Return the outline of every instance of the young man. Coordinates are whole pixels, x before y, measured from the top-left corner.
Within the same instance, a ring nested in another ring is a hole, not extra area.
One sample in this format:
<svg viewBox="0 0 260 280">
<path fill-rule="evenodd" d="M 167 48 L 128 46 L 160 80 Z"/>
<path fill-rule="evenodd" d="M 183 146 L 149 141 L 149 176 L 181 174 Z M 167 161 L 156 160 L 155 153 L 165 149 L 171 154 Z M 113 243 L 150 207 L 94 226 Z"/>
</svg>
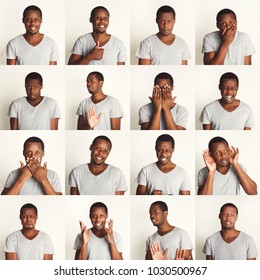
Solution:
<svg viewBox="0 0 260 280">
<path fill-rule="evenodd" d="M 10 118 L 10 124 L 11 130 L 58 130 L 58 123 L 60 118 L 60 114 L 58 106 L 56 101 L 49 97 L 41 95 L 41 91 L 43 87 L 43 78 L 39 73 L 35 72 L 31 72 L 26 76 L 25 81 L 26 97 L 22 97 L 15 100 L 10 104 L 8 114 L 7 114 Z"/>
<path fill-rule="evenodd" d="M 80 223 L 81 233 L 78 234 L 75 240 L 74 247 L 76 251 L 75 260 L 122 260 L 122 243 L 120 235 L 116 232 L 113 231 L 113 223 L 112 218 L 107 222 L 108 216 L 108 211 L 107 207 L 104 203 L 100 202 L 95 202 L 90 208 L 89 218 L 91 219 L 92 228 L 86 230 L 86 226 L 81 220 Z M 108 227 L 106 227 L 106 221 L 108 224 Z"/>
<path fill-rule="evenodd" d="M 191 57 L 189 50 L 185 41 L 181 38 L 172 33 L 176 18 L 175 17 L 175 12 L 173 8 L 169 6 L 163 6 L 158 9 L 156 16 L 156 21 L 159 30 L 157 34 L 152 35 L 141 42 L 138 48 L 136 53 L 136 57 L 140 60 L 138 61 L 139 65 L 187 65 L 188 61 Z"/>
<path fill-rule="evenodd" d="M 149 210 L 150 218 L 153 225 L 157 227 L 157 231 L 146 239 L 146 253 L 145 258 L 146 260 L 159 259 L 175 259 L 192 260 L 192 252 L 193 246 L 188 233 L 184 230 L 175 226 L 170 225 L 167 219 L 168 215 L 168 207 L 166 203 L 162 201 L 157 201 L 152 203 Z"/>
<path fill-rule="evenodd" d="M 250 236 L 243 232 L 236 229 L 235 226 L 238 216 L 238 209 L 233 203 L 227 203 L 222 206 L 220 210 L 219 217 L 221 225 L 221 230 L 208 237 L 206 241 L 203 249 L 203 253 L 206 254 L 206 260 L 255 260 L 257 256 L 257 251 L 256 246 L 254 240 Z"/>
<path fill-rule="evenodd" d="M 153 90 L 152 97 L 149 98 L 151 102 L 143 106 L 139 110 L 139 124 L 142 130 L 185 130 L 187 125 L 188 113 L 187 109 L 180 105 L 175 103 L 176 97 L 172 97 L 172 92 L 174 88 L 174 82 L 172 77 L 169 73 L 163 72 L 157 75 L 154 80 L 154 85 Z"/>
<path fill-rule="evenodd" d="M 109 24 L 109 11 L 105 7 L 101 6 L 97 6 L 91 11 L 90 20 L 93 29 L 92 33 L 88 33 L 79 37 L 75 43 L 68 64 L 71 65 L 124 65 L 127 58 L 125 47 L 122 41 L 106 32 Z"/>
<path fill-rule="evenodd" d="M 25 34 L 17 36 L 9 42 L 6 48 L 4 55 L 7 59 L 7 65 L 56 65 L 59 58 L 58 52 L 56 44 L 54 40 L 45 35 L 40 33 L 40 29 L 42 21 L 42 12 L 40 8 L 36 6 L 32 5 L 26 8 L 23 13 L 23 18 L 22 20 L 24 24 L 26 32 Z"/>
<path fill-rule="evenodd" d="M 250 130 L 254 125 L 254 119 L 253 112 L 250 106 L 249 106 L 240 100 L 236 98 L 239 86 L 239 79 L 235 74 L 231 72 L 227 72 L 222 75 L 220 79 L 219 85 L 219 89 L 221 94 L 221 98 L 212 102 L 205 106 L 200 116 L 200 120 L 203 125 L 203 130 Z"/>
<path fill-rule="evenodd" d="M 124 115 L 120 104 L 117 99 L 111 96 L 105 95 L 102 90 L 104 79 L 103 75 L 99 72 L 90 72 L 87 78 L 87 88 L 91 96 L 80 103 L 77 111 L 78 119 L 77 130 L 85 130 L 119 130 L 121 125 L 121 119 Z"/>
<path fill-rule="evenodd" d="M 14 232 L 7 236 L 4 247 L 5 255 L 6 260 L 52 260 L 54 252 L 52 241 L 49 235 L 35 228 L 36 223 L 38 218 L 38 212 L 36 206 L 30 203 L 27 203 L 21 207 L 20 212 L 20 218 L 22 226 L 22 229 Z"/>
<path fill-rule="evenodd" d="M 166 134 L 162 134 L 157 138 L 155 146 L 156 154 L 158 161 L 154 163 L 148 165 L 141 169 L 138 175 L 138 185 L 136 193 L 138 195 L 143 195 L 147 194 L 152 195 L 190 195 L 191 183 L 188 175 L 186 171 L 171 161 L 172 155 L 174 151 L 175 147 L 175 142 L 172 136 Z"/>
<path fill-rule="evenodd" d="M 56 172 L 47 169 L 47 163 L 45 163 L 41 166 L 42 159 L 44 155 L 44 143 L 40 138 L 36 137 L 30 137 L 24 142 L 23 153 L 26 163 L 25 165 L 22 161 L 20 161 L 21 167 L 13 171 L 9 174 L 3 189 L 2 195 L 61 195 L 61 185 L 60 180 Z"/>
<path fill-rule="evenodd" d="M 247 175 L 244 167 L 240 164 L 238 162 L 239 151 L 238 148 L 230 147 L 228 143 L 224 138 L 220 137 L 215 137 L 210 140 L 208 146 L 208 150 L 203 151 L 203 158 L 206 165 L 207 166 L 199 170 L 198 177 L 198 195 L 239 195 L 241 186 L 247 195 L 257 195 L 257 186 L 255 182 Z"/>
<path fill-rule="evenodd" d="M 252 61 L 252 56 L 255 52 L 255 49 L 251 40 L 248 35 L 244 33 L 237 30 L 237 20 L 236 15 L 233 10 L 227 9 L 222 9 L 217 15 L 216 20 L 216 24 L 219 31 L 215 31 L 204 36 L 202 51 L 204 54 L 204 64 L 207 65 L 251 65 Z"/>
<path fill-rule="evenodd" d="M 112 165 L 105 162 L 112 148 L 112 144 L 109 138 L 101 135 L 96 137 L 93 141 L 90 147 L 91 154 L 90 155 L 90 163 L 81 165 L 77 167 L 72 170 L 69 176 L 68 183 L 70 187 L 70 194 L 73 195 L 124 195 L 124 193 L 127 189 L 127 185 L 122 171 L 118 168 Z"/>
</svg>

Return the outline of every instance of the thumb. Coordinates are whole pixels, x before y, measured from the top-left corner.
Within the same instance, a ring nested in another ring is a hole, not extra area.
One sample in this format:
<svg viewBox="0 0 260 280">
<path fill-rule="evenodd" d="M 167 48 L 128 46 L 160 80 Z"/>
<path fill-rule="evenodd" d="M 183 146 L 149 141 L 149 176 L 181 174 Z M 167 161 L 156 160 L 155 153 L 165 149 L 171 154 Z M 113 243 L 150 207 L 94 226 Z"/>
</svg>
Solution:
<svg viewBox="0 0 260 280">
<path fill-rule="evenodd" d="M 47 163 L 46 161 L 43 165 L 43 167 L 46 171 L 47 169 Z"/>
<path fill-rule="evenodd" d="M 172 99 L 173 102 L 175 102 L 175 101 L 177 97 L 178 96 L 174 96 Z"/>
<path fill-rule="evenodd" d="M 163 256 L 163 257 L 165 260 L 168 252 L 168 248 L 167 247 L 164 251 Z"/>
<path fill-rule="evenodd" d="M 98 121 L 100 121 L 102 114 L 103 113 L 99 113 L 98 118 L 97 117 Z"/>
<path fill-rule="evenodd" d="M 150 101 L 152 102 L 152 97 L 149 96 Z"/>
<path fill-rule="evenodd" d="M 97 41 L 95 48 L 98 49 L 100 45 L 100 43 L 101 42 Z"/>
<path fill-rule="evenodd" d="M 20 162 L 20 169 L 22 169 L 25 165 L 22 161 L 18 161 Z"/>
</svg>

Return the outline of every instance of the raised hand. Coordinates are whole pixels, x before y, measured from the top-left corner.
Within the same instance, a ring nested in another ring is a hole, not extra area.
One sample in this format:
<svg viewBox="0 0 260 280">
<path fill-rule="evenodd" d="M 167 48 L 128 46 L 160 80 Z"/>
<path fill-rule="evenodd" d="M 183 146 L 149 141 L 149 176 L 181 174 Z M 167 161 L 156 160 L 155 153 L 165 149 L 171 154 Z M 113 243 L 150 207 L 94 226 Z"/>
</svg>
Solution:
<svg viewBox="0 0 260 280">
<path fill-rule="evenodd" d="M 100 43 L 101 42 L 97 41 L 96 45 L 92 50 L 90 53 L 92 60 L 101 60 L 103 57 L 104 49 L 102 48 L 100 48 Z"/>
<path fill-rule="evenodd" d="M 81 230 L 82 238 L 82 240 L 83 244 L 87 244 L 89 242 L 90 238 L 90 229 L 88 230 L 86 230 L 86 226 L 83 221 L 79 221 Z"/>
<path fill-rule="evenodd" d="M 174 97 L 172 97 L 172 91 L 170 86 L 166 84 L 166 86 L 165 84 L 162 90 L 162 109 L 165 110 L 171 110 L 175 105 L 176 96 Z"/>
<path fill-rule="evenodd" d="M 176 250 L 175 259 L 173 260 L 185 260 L 185 255 L 186 251 L 185 249 L 181 249 L 177 248 Z M 189 256 L 189 259 L 191 259 L 191 256 Z"/>
<path fill-rule="evenodd" d="M 109 243 L 113 243 L 114 242 L 113 233 L 113 221 L 111 218 L 108 222 L 108 228 L 105 228 L 107 234 L 107 238 Z"/>
<path fill-rule="evenodd" d="M 150 247 L 150 249 L 151 255 L 153 260 L 165 260 L 167 256 L 168 250 L 168 248 L 165 249 L 163 253 L 160 247 L 159 243 L 152 243 Z"/>
<path fill-rule="evenodd" d="M 237 164 L 238 162 L 239 151 L 238 148 L 236 148 L 233 146 L 232 145 L 229 151 L 229 161 L 231 165 Z"/>
<path fill-rule="evenodd" d="M 235 37 L 235 34 L 237 29 L 237 25 L 234 23 L 228 26 L 225 26 L 221 31 L 221 36 L 223 41 L 229 45 L 232 43 Z"/>
<path fill-rule="evenodd" d="M 216 169 L 216 164 L 214 160 L 210 154 L 209 150 L 208 149 L 203 151 L 203 155 L 202 155 L 207 168 L 208 168 L 209 171 L 215 171 Z"/>
<path fill-rule="evenodd" d="M 161 110 L 162 108 L 162 93 L 161 88 L 157 85 L 156 84 L 153 88 L 153 90 L 152 97 L 149 97 L 150 100 L 153 105 L 155 110 Z"/>
<path fill-rule="evenodd" d="M 163 195 L 162 190 L 152 190 L 154 191 L 150 194 L 153 195 L 162 195 L 162 193 Z"/>
<path fill-rule="evenodd" d="M 41 167 L 41 162 L 39 158 L 37 157 L 26 158 L 27 165 L 32 175 L 38 182 L 42 182 L 47 179 L 47 163 L 44 163 L 43 167 L 42 165 Z"/>
<path fill-rule="evenodd" d="M 87 111 L 88 123 L 91 129 L 92 129 L 99 123 L 101 119 L 102 113 L 99 113 L 98 117 L 97 115 L 96 117 L 96 113 L 93 107 L 92 107 Z"/>
<path fill-rule="evenodd" d="M 30 170 L 24 162 L 20 161 L 20 175 L 26 180 L 30 179 L 32 176 L 32 174 Z"/>
</svg>

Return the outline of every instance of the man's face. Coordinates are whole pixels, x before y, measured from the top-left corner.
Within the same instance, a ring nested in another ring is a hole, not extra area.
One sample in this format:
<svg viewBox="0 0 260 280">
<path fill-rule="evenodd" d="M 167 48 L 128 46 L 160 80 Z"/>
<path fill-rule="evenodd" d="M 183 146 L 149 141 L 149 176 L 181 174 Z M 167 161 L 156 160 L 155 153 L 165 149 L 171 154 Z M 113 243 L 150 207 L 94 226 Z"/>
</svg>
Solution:
<svg viewBox="0 0 260 280">
<path fill-rule="evenodd" d="M 171 86 L 171 80 L 169 79 L 158 79 L 155 81 L 156 85 L 160 87 L 161 91 L 163 90 L 165 86 L 169 86 L 170 93 L 171 92 L 172 92 L 174 87 L 173 86 L 172 84 Z"/>
<path fill-rule="evenodd" d="M 174 151 L 174 147 L 173 149 L 172 144 L 170 141 L 166 141 L 162 142 L 158 142 L 157 144 L 156 151 L 156 155 L 158 160 L 160 164 L 164 165 L 170 162 L 171 160 L 172 155 Z"/>
<path fill-rule="evenodd" d="M 228 29 L 232 27 L 237 25 L 237 21 L 235 19 L 233 14 L 232 13 L 230 14 L 226 14 L 220 15 L 219 20 L 217 23 L 217 27 L 220 31 L 221 33 L 224 32 L 225 29 Z"/>
<path fill-rule="evenodd" d="M 31 79 L 26 81 L 25 86 L 27 97 L 27 99 L 31 101 L 35 101 L 40 98 L 41 94 L 41 90 L 43 86 L 38 79 Z"/>
<path fill-rule="evenodd" d="M 215 162 L 217 166 L 223 167 L 228 166 L 229 166 L 229 160 L 230 150 L 228 145 L 224 142 L 221 142 L 213 144 L 212 149 L 212 151 L 210 151 L 211 155 Z"/>
<path fill-rule="evenodd" d="M 29 160 L 33 160 L 35 162 L 41 163 L 42 159 L 44 155 L 44 150 L 43 152 L 41 143 L 35 142 L 28 142 L 25 147 L 25 150 L 23 152 L 24 158 L 25 156 L 25 161 L 28 162 Z"/>
<path fill-rule="evenodd" d="M 90 18 L 90 22 L 92 23 L 93 27 L 93 31 L 98 33 L 102 33 L 106 32 L 107 29 L 109 24 L 109 16 L 106 10 L 102 9 L 97 9 L 95 13 L 93 17 L 94 18 Z"/>
<path fill-rule="evenodd" d="M 235 224 L 237 220 L 237 213 L 235 208 L 230 206 L 225 206 L 227 207 L 224 207 L 223 211 L 219 214 L 219 218 L 221 223 L 222 229 L 233 229 L 235 228 Z"/>
<path fill-rule="evenodd" d="M 220 91 L 221 93 L 222 99 L 226 104 L 230 104 L 234 102 L 237 94 L 238 88 L 237 81 L 234 79 L 224 79 L 220 85 L 219 86 Z"/>
<path fill-rule="evenodd" d="M 20 217 L 21 222 L 24 230 L 31 230 L 35 229 L 36 222 L 38 217 L 35 211 L 35 209 L 31 208 L 24 208 Z"/>
<path fill-rule="evenodd" d="M 172 31 L 174 26 L 175 20 L 172 13 L 161 13 L 156 20 L 156 21 L 158 25 L 159 33 L 162 35 L 167 36 L 172 34 Z"/>
<path fill-rule="evenodd" d="M 40 15 L 39 11 L 32 10 L 28 10 L 26 14 L 24 18 L 23 17 L 23 22 L 25 26 L 26 32 L 28 34 L 33 35 L 39 33 L 41 24 L 42 23 L 42 19 Z"/>
<path fill-rule="evenodd" d="M 159 226 L 163 224 L 167 219 L 167 216 L 168 212 L 166 211 L 162 211 L 162 210 L 159 205 L 156 204 L 151 206 L 149 211 L 150 217 L 150 219 L 154 226 Z"/>
<path fill-rule="evenodd" d="M 105 227 L 108 216 L 105 210 L 105 208 L 101 207 L 95 207 L 97 208 L 93 208 L 91 213 L 90 214 L 90 219 L 92 224 L 95 229 L 99 231 L 99 230 L 103 230 Z"/>
<path fill-rule="evenodd" d="M 90 94 L 94 94 L 101 91 L 103 85 L 103 81 L 99 81 L 96 76 L 95 74 L 90 74 L 87 78 L 87 88 Z"/>
<path fill-rule="evenodd" d="M 91 156 L 91 162 L 97 165 L 104 164 L 110 152 L 110 143 L 102 139 L 98 139 L 94 144 L 90 146 Z"/>
</svg>

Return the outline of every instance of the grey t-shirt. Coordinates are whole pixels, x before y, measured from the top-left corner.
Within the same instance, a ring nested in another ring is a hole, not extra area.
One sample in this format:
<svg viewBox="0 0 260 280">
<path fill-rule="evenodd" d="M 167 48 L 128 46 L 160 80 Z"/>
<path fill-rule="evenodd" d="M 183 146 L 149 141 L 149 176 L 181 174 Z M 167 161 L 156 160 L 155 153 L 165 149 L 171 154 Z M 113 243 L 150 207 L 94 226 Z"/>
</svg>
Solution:
<svg viewBox="0 0 260 280">
<path fill-rule="evenodd" d="M 176 103 L 174 107 L 171 109 L 171 113 L 176 125 L 182 126 L 182 127 L 186 128 L 188 117 L 188 113 L 187 109 L 180 105 Z M 154 111 L 152 103 L 148 103 L 140 108 L 139 111 L 139 125 L 143 124 L 141 123 L 146 123 L 151 121 L 153 114 Z M 163 114 L 161 114 L 160 125 L 160 130 L 165 130 L 166 128 L 165 119 Z"/>
<path fill-rule="evenodd" d="M 245 127 L 250 127 L 250 128 L 254 126 L 254 119 L 253 112 L 250 106 L 241 101 L 238 107 L 234 111 L 230 112 L 226 111 L 221 105 L 217 99 L 204 107 L 200 117 L 201 124 L 212 124 L 212 130 L 244 130 Z"/>
<path fill-rule="evenodd" d="M 230 164 L 230 168 L 226 174 L 222 174 L 216 170 L 214 175 L 213 188 L 213 195 L 239 195 L 241 186 L 237 175 L 234 170 L 232 166 Z M 198 175 L 198 186 L 203 186 L 205 183 L 208 175 L 208 171 L 207 167 L 203 167 L 205 168 L 200 169 Z M 244 170 L 242 171 L 246 172 L 246 170 L 244 166 L 240 164 L 240 167 Z"/>
<path fill-rule="evenodd" d="M 15 100 L 10 104 L 8 113 L 7 115 L 11 118 L 18 118 L 18 130 L 51 130 L 51 119 L 60 118 L 60 112 L 57 103 L 54 99 L 44 96 L 41 102 L 37 106 L 33 106 L 27 101 L 26 97 L 19 98 Z"/>
<path fill-rule="evenodd" d="M 90 239 L 87 246 L 87 259 L 90 260 L 111 260 L 111 257 L 109 248 L 109 244 L 106 236 L 102 238 L 97 237 L 90 229 Z M 122 253 L 122 241 L 120 235 L 116 232 L 113 231 L 113 235 L 118 252 Z M 81 248 L 82 244 L 82 235 L 80 232 L 76 237 L 73 249 L 78 250 Z"/>
<path fill-rule="evenodd" d="M 181 191 L 191 190 L 191 185 L 189 177 L 186 171 L 182 168 L 176 165 L 174 169 L 168 173 L 164 173 L 157 167 L 156 163 L 152 163 L 142 168 L 138 175 L 137 181 L 138 185 L 148 186 L 147 194 L 151 195 L 154 190 L 161 190 L 163 195 L 179 195 L 180 190 Z"/>
<path fill-rule="evenodd" d="M 30 179 L 26 180 L 22 187 L 20 192 L 19 195 L 43 195 L 45 194 L 42 187 L 38 181 L 32 177 Z M 47 170 L 47 177 L 51 185 L 56 192 L 62 192 L 62 189 L 59 177 L 56 172 L 51 170 Z M 17 169 L 10 172 L 3 188 L 9 188 L 13 186 L 14 184 L 18 179 L 20 175 L 20 169 Z"/>
<path fill-rule="evenodd" d="M 189 250 L 193 249 L 192 243 L 190 238 L 187 232 L 184 230 L 180 228 L 176 227 L 174 227 L 174 229 L 168 233 L 164 235 L 163 236 L 159 235 L 157 231 L 147 238 L 146 243 L 146 252 L 148 252 L 152 243 L 159 243 L 161 250 L 163 251 L 168 248 L 168 251 L 167 258 L 171 259 L 175 259 L 176 249 L 182 249 Z"/>
<path fill-rule="evenodd" d="M 110 119 L 113 118 L 121 118 L 124 116 L 122 108 L 119 102 L 116 98 L 109 96 L 108 95 L 105 99 L 100 102 L 96 103 L 96 104 L 92 102 L 91 97 L 88 98 L 80 102 L 79 106 L 77 110 L 77 115 L 82 115 L 84 118 L 85 125 L 88 124 L 88 120 L 87 113 L 88 110 L 93 107 L 95 111 L 97 116 L 101 113 L 102 113 L 101 119 L 97 126 L 94 127 L 94 130 L 111 130 L 111 123 Z"/>
<path fill-rule="evenodd" d="M 15 252 L 18 260 L 43 260 L 44 256 L 44 254 L 54 254 L 54 250 L 53 246 L 52 241 L 49 235 L 41 231 L 39 231 L 38 235 L 34 238 L 32 240 L 28 239 L 24 236 L 20 230 L 19 230 L 10 234 L 6 239 L 4 249 L 5 252 Z"/>
<path fill-rule="evenodd" d="M 77 187 L 80 195 L 114 195 L 116 191 L 127 191 L 127 186 L 124 175 L 120 169 L 114 166 L 109 164 L 105 170 L 99 175 L 94 175 L 89 169 L 88 164 L 84 164 L 74 168 L 71 172 L 69 176 L 68 183 L 69 187 Z"/>
<path fill-rule="evenodd" d="M 205 244 L 203 248 L 203 253 L 211 256 L 215 260 L 245 260 L 249 258 L 257 258 L 257 251 L 256 246 L 254 240 L 250 236 L 243 232 L 240 232 L 236 239 L 230 243 L 225 242 L 221 236 L 220 232 L 217 232 L 207 238 Z"/>
</svg>

